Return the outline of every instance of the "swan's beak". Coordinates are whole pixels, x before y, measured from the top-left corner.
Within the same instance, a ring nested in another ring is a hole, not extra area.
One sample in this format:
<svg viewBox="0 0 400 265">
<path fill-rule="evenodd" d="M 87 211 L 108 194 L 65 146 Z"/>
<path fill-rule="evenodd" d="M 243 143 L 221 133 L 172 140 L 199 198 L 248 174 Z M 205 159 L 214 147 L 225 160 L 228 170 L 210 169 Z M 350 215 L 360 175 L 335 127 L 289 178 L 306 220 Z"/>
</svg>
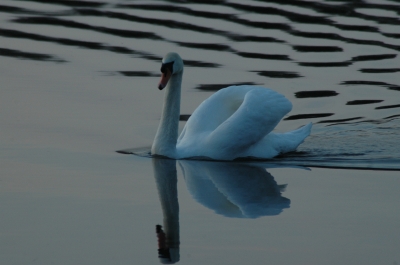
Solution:
<svg viewBox="0 0 400 265">
<path fill-rule="evenodd" d="M 164 74 L 163 72 L 158 86 L 159 90 L 161 90 L 165 88 L 171 76 L 171 72 L 168 70 L 166 70 Z"/>
</svg>

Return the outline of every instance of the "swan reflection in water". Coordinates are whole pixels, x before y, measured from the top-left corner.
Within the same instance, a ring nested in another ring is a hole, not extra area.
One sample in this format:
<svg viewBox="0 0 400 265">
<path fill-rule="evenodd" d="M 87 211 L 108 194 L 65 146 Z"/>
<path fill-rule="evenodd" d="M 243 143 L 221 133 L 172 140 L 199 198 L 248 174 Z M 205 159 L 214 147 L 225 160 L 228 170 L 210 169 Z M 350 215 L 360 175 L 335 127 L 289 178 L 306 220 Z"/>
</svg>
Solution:
<svg viewBox="0 0 400 265">
<path fill-rule="evenodd" d="M 161 225 L 156 225 L 156 232 L 158 240 L 158 254 L 161 263 L 168 264 L 172 264 L 178 262 L 180 258 L 179 249 L 179 207 L 177 193 L 177 180 L 176 161 L 171 159 L 159 159 L 153 158 L 152 160 L 154 175 L 156 182 L 158 191 L 163 213 L 163 221 L 164 231 Z"/>
<path fill-rule="evenodd" d="M 264 166 L 242 163 L 185 160 L 184 160 L 178 160 L 189 191 L 198 202 L 217 213 L 228 217 L 243 218 L 254 218 L 265 216 L 278 215 L 286 208 L 290 208 L 290 200 L 282 196 L 281 193 L 287 185 L 278 185 L 271 174 L 267 172 Z M 163 213 L 163 226 L 157 224 L 156 231 L 158 239 L 158 252 L 161 263 L 170 264 L 178 262 L 180 258 L 179 249 L 180 242 L 179 238 L 179 207 L 177 191 L 177 179 L 176 160 L 170 159 L 152 158 L 153 169 Z"/>
</svg>

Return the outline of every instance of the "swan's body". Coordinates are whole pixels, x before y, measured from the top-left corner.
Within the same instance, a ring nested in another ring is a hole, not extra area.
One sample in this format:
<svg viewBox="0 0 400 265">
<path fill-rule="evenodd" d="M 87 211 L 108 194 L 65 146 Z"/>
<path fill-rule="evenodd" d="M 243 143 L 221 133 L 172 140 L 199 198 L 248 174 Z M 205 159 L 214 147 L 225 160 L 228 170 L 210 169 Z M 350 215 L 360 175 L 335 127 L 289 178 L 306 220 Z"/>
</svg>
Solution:
<svg viewBox="0 0 400 265">
<path fill-rule="evenodd" d="M 257 86 L 232 86 L 222 89 L 200 104 L 188 120 L 181 134 L 178 139 L 178 128 L 180 109 L 180 98 L 183 69 L 183 61 L 177 53 L 170 53 L 164 56 L 162 69 L 163 75 L 158 89 L 166 88 L 164 105 L 160 123 L 151 151 L 153 155 L 160 155 L 176 159 L 200 157 L 222 160 L 231 160 L 242 157 L 271 158 L 283 153 L 294 151 L 310 133 L 312 125 L 311 123 L 294 131 L 283 133 L 273 133 L 272 131 L 279 122 L 292 108 L 292 103 L 282 95 L 272 90 Z"/>
</svg>

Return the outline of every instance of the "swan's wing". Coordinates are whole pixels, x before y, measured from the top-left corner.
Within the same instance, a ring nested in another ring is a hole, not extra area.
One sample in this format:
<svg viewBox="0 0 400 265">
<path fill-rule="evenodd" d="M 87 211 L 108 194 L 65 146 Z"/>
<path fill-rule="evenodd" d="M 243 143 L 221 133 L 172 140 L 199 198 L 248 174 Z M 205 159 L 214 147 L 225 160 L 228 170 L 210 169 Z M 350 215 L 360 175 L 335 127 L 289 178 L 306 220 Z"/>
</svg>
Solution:
<svg viewBox="0 0 400 265">
<path fill-rule="evenodd" d="M 178 145 L 186 145 L 191 144 L 194 140 L 198 142 L 201 139 L 205 140 L 205 136 L 207 136 L 232 115 L 240 106 L 244 99 L 246 93 L 255 87 L 249 86 L 233 86 L 218 91 L 201 103 L 193 113 L 185 125 L 183 130 L 178 139 Z"/>
<path fill-rule="evenodd" d="M 201 103 L 193 113 L 185 125 L 186 131 L 189 135 L 194 134 L 201 132 L 209 132 L 214 130 L 222 123 L 226 120 L 239 108 L 242 103 L 247 92 L 255 88 L 252 86 L 231 86 L 218 91 Z"/>
<path fill-rule="evenodd" d="M 272 90 L 261 87 L 249 86 L 232 86 L 219 91 L 201 104 L 188 121 L 184 130 L 185 133 L 179 138 L 178 145 L 185 146 L 190 145 L 192 150 L 196 149 L 196 155 L 203 155 L 218 159 L 231 159 L 231 156 L 235 156 L 263 138 L 267 134 L 272 131 L 279 122 L 292 108 L 292 104 L 282 95 Z"/>
<path fill-rule="evenodd" d="M 273 130 L 279 122 L 292 108 L 292 103 L 282 95 L 274 91 L 262 88 L 257 88 L 247 92 L 242 103 L 237 111 L 213 131 L 207 138 L 207 144 L 214 147 L 217 152 L 225 156 L 228 154 L 237 154 L 242 152 L 252 145 L 259 141 Z"/>
</svg>

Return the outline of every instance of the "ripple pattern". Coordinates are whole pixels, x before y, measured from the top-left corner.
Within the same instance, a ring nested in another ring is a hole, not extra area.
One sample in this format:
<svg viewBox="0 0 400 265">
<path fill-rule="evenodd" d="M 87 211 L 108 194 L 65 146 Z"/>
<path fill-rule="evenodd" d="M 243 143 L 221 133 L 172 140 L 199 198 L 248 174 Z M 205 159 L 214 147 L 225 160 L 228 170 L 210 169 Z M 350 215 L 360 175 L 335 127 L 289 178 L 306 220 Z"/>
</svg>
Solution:
<svg viewBox="0 0 400 265">
<path fill-rule="evenodd" d="M 113 61 L 114 70 L 105 65 L 94 66 L 92 71 L 100 75 L 114 76 L 119 75 L 124 78 L 154 78 L 158 76 L 159 61 L 166 51 L 173 50 L 182 52 L 188 70 L 196 73 L 185 89 L 208 93 L 233 84 L 255 84 L 270 87 L 286 95 L 294 104 L 293 112 L 282 122 L 297 126 L 311 121 L 321 126 L 329 127 L 346 124 L 358 125 L 388 118 L 397 123 L 400 116 L 400 56 L 400 1 L 391 0 L 378 2 L 370 0 L 348 1 L 253 0 L 242 2 L 233 0 L 209 1 L 188 0 L 142 1 L 129 2 L 123 1 L 28 0 L 24 1 L 5 0 L 0 5 L 0 56 L 20 60 L 30 60 L 53 64 L 75 63 L 76 58 L 71 51 L 84 50 L 95 52 L 96 56 L 106 56 Z M 132 57 L 132 67 L 125 65 L 117 66 L 119 61 L 126 57 Z M 146 66 L 141 70 L 134 67 L 135 63 Z M 183 121 L 191 114 L 182 114 Z"/>
</svg>

